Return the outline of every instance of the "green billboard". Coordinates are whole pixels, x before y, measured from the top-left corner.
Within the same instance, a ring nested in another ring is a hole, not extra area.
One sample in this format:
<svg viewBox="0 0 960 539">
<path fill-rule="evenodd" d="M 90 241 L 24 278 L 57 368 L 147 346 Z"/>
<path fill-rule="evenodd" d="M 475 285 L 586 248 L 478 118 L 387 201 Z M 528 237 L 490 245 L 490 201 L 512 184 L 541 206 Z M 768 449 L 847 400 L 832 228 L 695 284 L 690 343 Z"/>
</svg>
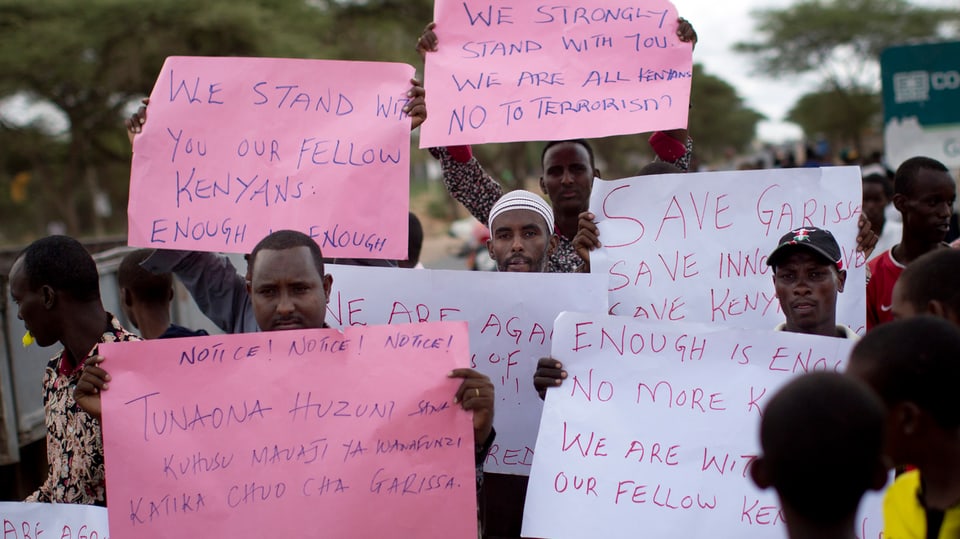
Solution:
<svg viewBox="0 0 960 539">
<path fill-rule="evenodd" d="M 886 152 L 889 163 L 894 166 L 915 155 L 923 155 L 937 159 L 950 166 L 960 166 L 960 41 L 890 47 L 883 52 L 880 57 L 883 94 Z"/>
</svg>

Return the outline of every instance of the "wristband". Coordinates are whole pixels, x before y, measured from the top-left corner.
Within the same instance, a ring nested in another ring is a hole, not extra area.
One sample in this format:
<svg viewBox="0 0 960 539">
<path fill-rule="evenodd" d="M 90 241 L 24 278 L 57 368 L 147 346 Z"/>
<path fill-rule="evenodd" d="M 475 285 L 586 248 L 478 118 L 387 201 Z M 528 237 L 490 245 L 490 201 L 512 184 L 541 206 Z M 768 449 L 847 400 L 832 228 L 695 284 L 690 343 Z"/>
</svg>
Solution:
<svg viewBox="0 0 960 539">
<path fill-rule="evenodd" d="M 460 146 L 447 146 L 447 151 L 454 160 L 460 163 L 465 163 L 471 160 L 472 156 L 472 149 L 470 145 L 464 145 Z"/>
<path fill-rule="evenodd" d="M 667 162 L 674 162 L 685 156 L 687 151 L 685 144 L 674 138 L 662 131 L 657 131 L 650 137 L 648 142 L 660 159 Z"/>
</svg>

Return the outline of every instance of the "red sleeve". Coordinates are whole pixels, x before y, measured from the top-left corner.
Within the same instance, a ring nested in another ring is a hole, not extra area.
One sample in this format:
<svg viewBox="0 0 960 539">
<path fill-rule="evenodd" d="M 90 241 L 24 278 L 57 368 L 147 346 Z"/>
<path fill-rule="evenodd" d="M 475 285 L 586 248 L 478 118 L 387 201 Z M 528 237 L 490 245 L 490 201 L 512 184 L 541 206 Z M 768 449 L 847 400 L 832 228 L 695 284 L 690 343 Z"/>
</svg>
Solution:
<svg viewBox="0 0 960 539">
<path fill-rule="evenodd" d="M 882 268 L 879 267 L 882 258 L 886 254 L 882 254 L 867 263 L 871 274 L 871 278 L 866 287 L 866 330 L 869 331 L 880 323 L 878 308 L 879 303 L 883 300 L 879 297 L 881 294 L 881 288 L 885 282 L 886 276 Z"/>
</svg>

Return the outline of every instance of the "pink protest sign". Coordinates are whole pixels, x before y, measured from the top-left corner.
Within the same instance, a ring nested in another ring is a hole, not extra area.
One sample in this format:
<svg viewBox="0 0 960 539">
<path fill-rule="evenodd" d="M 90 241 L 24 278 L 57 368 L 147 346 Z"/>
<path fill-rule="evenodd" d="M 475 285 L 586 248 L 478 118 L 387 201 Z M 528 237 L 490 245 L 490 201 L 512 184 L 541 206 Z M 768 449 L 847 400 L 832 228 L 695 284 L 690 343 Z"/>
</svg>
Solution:
<svg viewBox="0 0 960 539">
<path fill-rule="evenodd" d="M 426 54 L 425 83 L 429 98 L 430 117 L 421 130 L 420 147 L 532 140 L 557 140 L 585 137 L 589 138 L 686 127 L 692 71 L 692 47 L 677 38 L 677 12 L 669 0 L 651 0 L 640 3 L 623 0 L 593 0 L 586 2 L 543 4 L 505 0 L 436 0 L 435 15 L 438 51 Z"/>
<path fill-rule="evenodd" d="M 452 401 L 461 380 L 446 377 L 450 369 L 469 365 L 468 336 L 465 322 L 446 322 L 415 325 L 350 327 L 343 334 L 334 329 L 278 332 L 112 344 L 100 348 L 113 381 L 103 395 L 103 425 L 111 535 L 116 538 L 188 537 L 476 537 L 476 504 L 472 418 Z"/>
<path fill-rule="evenodd" d="M 129 244 L 142 247 L 246 253 L 272 230 L 297 229 L 315 238 L 326 256 L 394 259 L 406 257 L 409 187 L 409 119 L 403 112 L 414 68 L 401 64 L 290 59 L 169 57 L 151 94 L 147 123 L 135 142 L 129 201 Z"/>
</svg>

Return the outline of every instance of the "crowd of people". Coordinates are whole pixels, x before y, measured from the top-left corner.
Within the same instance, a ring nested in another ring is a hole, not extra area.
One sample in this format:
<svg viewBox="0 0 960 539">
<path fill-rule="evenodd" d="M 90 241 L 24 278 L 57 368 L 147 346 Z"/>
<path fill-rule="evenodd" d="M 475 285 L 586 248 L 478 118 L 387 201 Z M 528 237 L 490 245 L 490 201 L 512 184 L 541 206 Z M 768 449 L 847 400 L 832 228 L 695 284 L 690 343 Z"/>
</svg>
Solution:
<svg viewBox="0 0 960 539">
<path fill-rule="evenodd" d="M 830 230 L 812 227 L 791 230 L 770 246 L 767 261 L 784 320 L 775 330 L 857 340 L 845 372 L 797 376 L 767 403 L 759 434 L 762 452 L 749 473 L 758 487 L 777 489 L 790 538 L 854 537 L 854 517 L 864 492 L 885 487 L 891 466 L 901 472 L 886 492 L 884 513 L 887 538 L 960 537 L 960 410 L 952 393 L 960 382 L 960 278 L 960 253 L 946 243 L 955 199 L 956 183 L 943 163 L 919 156 L 900 164 L 892 180 L 884 174 L 865 175 L 857 248 L 870 258 L 866 296 L 867 332 L 862 338 L 836 320 L 837 295 L 859 285 L 848 282 L 839 244 Z M 122 310 L 141 336 L 126 331 L 101 302 L 96 264 L 80 243 L 65 236 L 51 236 L 32 243 L 18 257 L 10 272 L 10 292 L 27 329 L 40 346 L 62 345 L 47 367 L 43 381 L 49 476 L 27 501 L 106 504 L 102 439 L 99 423 L 101 393 L 110 389 L 109 363 L 97 353 L 99 343 L 203 335 L 170 323 L 173 276 L 180 280 L 206 315 L 227 334 L 326 327 L 326 304 L 335 283 L 324 269 L 326 263 L 418 267 L 419 242 L 415 240 L 405 261 L 325 260 L 316 242 L 302 233 L 283 229 L 264 237 L 247 257 L 246 273 L 241 275 L 226 257 L 212 253 L 138 249 L 125 257 L 118 273 Z M 601 236 L 588 207 L 592 184 L 601 177 L 590 142 L 583 139 L 545 142 L 541 157 L 540 194 L 521 190 L 507 192 L 483 168 L 468 145 L 429 149 L 442 167 L 443 181 L 452 196 L 489 229 L 488 251 L 500 272 L 589 272 L 590 252 L 601 246 Z M 480 527 L 486 537 L 519 537 L 527 478 L 483 473 L 483 463 L 493 442 L 494 383 L 474 369 L 457 369 L 449 375 L 462 380 L 451 400 L 473 415 Z M 637 174 L 682 174 L 689 168 L 694 138 L 684 130 L 654 133 L 649 140 L 658 158 Z M 543 396 L 568 378 L 561 358 L 539 358 L 530 390 Z M 414 81 L 406 111 L 416 129 L 426 118 L 426 99 L 422 87 Z M 416 44 L 423 56 L 440 46 L 431 24 Z M 146 106 L 126 122 L 129 134 L 136 136 L 146 120 Z M 677 33 L 681 40 L 696 43 L 696 32 L 680 18 Z M 422 241 L 422 228 L 411 213 L 411 239 Z M 890 203 L 900 219 L 890 218 Z"/>
</svg>

